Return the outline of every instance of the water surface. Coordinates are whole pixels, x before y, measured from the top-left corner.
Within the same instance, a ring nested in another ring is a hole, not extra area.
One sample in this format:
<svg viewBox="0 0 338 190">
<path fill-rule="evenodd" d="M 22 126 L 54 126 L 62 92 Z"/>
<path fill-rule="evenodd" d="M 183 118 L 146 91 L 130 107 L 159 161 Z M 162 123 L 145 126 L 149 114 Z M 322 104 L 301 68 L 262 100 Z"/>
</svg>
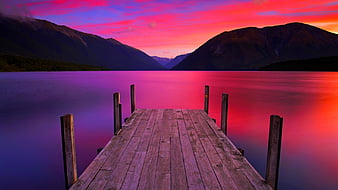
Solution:
<svg viewBox="0 0 338 190">
<path fill-rule="evenodd" d="M 269 116 L 275 114 L 284 117 L 284 122 L 279 189 L 338 189 L 338 102 L 338 74 L 327 72 L 176 72 L 161 71 L 157 72 L 43 72 L 21 73 L 0 73 L 0 142 L 1 146 L 0 169 L 0 189 L 64 189 L 64 184 L 59 116 L 69 113 L 74 114 L 78 169 L 79 175 L 95 156 L 97 148 L 103 147 L 112 135 L 112 93 L 120 91 L 124 117 L 130 116 L 129 85 L 136 84 L 136 104 L 138 108 L 178 108 L 203 109 L 203 101 L 204 85 L 210 85 L 210 114 L 219 124 L 221 101 L 221 93 L 229 93 L 229 136 L 237 146 L 245 150 L 245 155 L 256 169 L 265 177 L 265 170 Z"/>
</svg>

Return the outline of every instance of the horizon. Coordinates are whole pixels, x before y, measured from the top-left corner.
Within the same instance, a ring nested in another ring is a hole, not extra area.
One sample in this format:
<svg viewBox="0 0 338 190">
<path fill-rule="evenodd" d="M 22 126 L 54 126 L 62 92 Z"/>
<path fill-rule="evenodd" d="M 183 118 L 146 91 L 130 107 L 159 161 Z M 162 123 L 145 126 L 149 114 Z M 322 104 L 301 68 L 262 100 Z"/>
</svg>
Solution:
<svg viewBox="0 0 338 190">
<path fill-rule="evenodd" d="M 217 0 L 210 2 L 205 2 L 201 0 L 182 1 L 178 0 L 163 0 L 159 1 L 147 0 L 130 0 L 122 1 L 100 0 L 72 0 L 68 1 L 62 0 L 52 0 L 48 1 L 36 0 L 16 0 L 9 2 L 0 2 L 0 12 L 7 15 L 27 16 L 52 22 L 59 25 L 64 25 L 79 31 L 97 35 L 104 38 L 113 38 L 123 43 L 141 50 L 149 55 L 167 58 L 173 58 L 179 55 L 190 53 L 215 36 L 223 32 L 246 27 L 255 27 L 259 28 L 296 22 L 306 23 L 337 34 L 338 30 L 338 2 L 331 0 L 298 1 L 280 0 L 275 1 L 261 0 L 231 0 L 225 1 Z"/>
</svg>

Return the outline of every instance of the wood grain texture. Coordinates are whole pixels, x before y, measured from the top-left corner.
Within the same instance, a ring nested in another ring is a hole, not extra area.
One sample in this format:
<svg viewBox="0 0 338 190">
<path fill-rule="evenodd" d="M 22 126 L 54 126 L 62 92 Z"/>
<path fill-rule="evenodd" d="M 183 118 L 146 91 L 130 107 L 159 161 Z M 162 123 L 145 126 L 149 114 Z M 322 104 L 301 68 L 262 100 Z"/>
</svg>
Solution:
<svg viewBox="0 0 338 190">
<path fill-rule="evenodd" d="M 268 149 L 267 159 L 266 176 L 266 180 L 269 185 L 271 185 L 272 188 L 276 190 L 277 189 L 278 181 L 279 166 L 280 158 L 281 145 L 282 135 L 282 130 L 283 120 L 284 119 L 279 116 L 275 115 L 271 115 L 270 118 L 270 128 L 269 132 Z"/>
<path fill-rule="evenodd" d="M 247 190 L 258 189 L 271 190 L 271 188 L 243 156 L 239 152 L 233 144 L 216 125 L 204 110 L 158 109 L 136 109 L 124 125 L 122 131 L 118 136 L 114 136 L 100 153 L 89 166 L 72 187 L 72 189 L 140 189 L 145 190 L 166 189 L 170 190 L 183 189 L 203 190 L 201 189 L 243 189 Z"/>
<path fill-rule="evenodd" d="M 228 94 L 223 93 L 222 96 L 221 114 L 221 128 L 223 132 L 227 135 L 227 127 L 228 111 Z"/>
<path fill-rule="evenodd" d="M 74 121 L 72 113 L 67 115 L 65 115 L 60 118 L 61 122 L 61 127 L 62 145 L 63 155 L 64 167 L 64 171 L 66 187 L 67 189 L 71 187 L 78 179 L 77 172 L 76 159 L 76 155 L 74 133 Z"/>
</svg>

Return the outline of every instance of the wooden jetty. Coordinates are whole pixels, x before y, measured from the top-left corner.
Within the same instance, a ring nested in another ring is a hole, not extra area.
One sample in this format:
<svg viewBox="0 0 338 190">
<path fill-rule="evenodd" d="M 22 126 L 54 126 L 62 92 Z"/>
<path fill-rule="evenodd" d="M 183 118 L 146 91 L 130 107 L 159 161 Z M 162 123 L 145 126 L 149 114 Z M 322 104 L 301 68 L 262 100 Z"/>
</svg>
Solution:
<svg viewBox="0 0 338 190">
<path fill-rule="evenodd" d="M 232 189 L 236 190 L 271 189 L 277 189 L 279 159 L 282 119 L 278 116 L 271 116 L 267 171 L 266 180 L 257 172 L 243 155 L 226 136 L 225 115 L 228 111 L 222 110 L 222 128 L 218 127 L 212 118 L 207 115 L 206 105 L 204 110 L 174 109 L 135 109 L 135 98 L 131 96 L 133 112 L 123 125 L 121 125 L 121 106 L 118 95 L 114 95 L 115 120 L 114 125 L 114 136 L 92 162 L 78 179 L 76 173 L 75 151 L 73 135 L 73 115 L 66 115 L 61 117 L 62 125 L 62 131 L 68 131 L 69 135 L 63 135 L 63 143 L 64 151 L 66 187 L 70 189 L 141 189 L 148 190 L 153 189 L 157 190 L 168 189 L 174 190 L 185 189 Z M 228 95 L 224 95 L 222 108 L 227 108 Z M 134 85 L 131 89 L 134 95 Z"/>
</svg>

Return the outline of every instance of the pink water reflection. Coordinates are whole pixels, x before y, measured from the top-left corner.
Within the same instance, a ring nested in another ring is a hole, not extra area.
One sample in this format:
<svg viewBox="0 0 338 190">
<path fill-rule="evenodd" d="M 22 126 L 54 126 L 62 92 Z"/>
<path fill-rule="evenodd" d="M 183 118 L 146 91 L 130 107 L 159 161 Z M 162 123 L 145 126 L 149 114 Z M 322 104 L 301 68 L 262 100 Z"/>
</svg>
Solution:
<svg viewBox="0 0 338 190">
<path fill-rule="evenodd" d="M 63 186 L 60 135 L 59 116 L 68 113 L 74 113 L 76 138 L 79 168 L 80 173 L 96 155 L 96 149 L 103 146 L 112 135 L 112 93 L 120 91 L 124 117 L 128 117 L 130 112 L 129 95 L 129 84 L 136 84 L 136 103 L 138 108 L 168 108 L 203 109 L 203 101 L 204 85 L 210 85 L 210 116 L 217 119 L 219 125 L 221 101 L 221 93 L 229 93 L 229 137 L 234 141 L 236 145 L 244 149 L 246 155 L 257 170 L 264 176 L 265 169 L 269 116 L 273 114 L 281 115 L 284 119 L 284 124 L 279 189 L 338 189 L 338 105 L 338 73 L 322 72 L 167 72 L 162 71 L 154 72 L 138 72 L 70 72 L 48 73 L 23 73 L 19 75 L 12 73 L 0 73 L 0 96 L 1 144 L 8 144 L 9 140 L 17 142 L 5 147 L 5 152 L 19 149 L 23 152 L 16 152 L 12 159 L 1 158 L 1 186 L 15 188 L 13 179 L 19 179 L 24 176 L 34 176 L 23 183 L 16 189 L 23 186 L 35 188 L 48 187 L 53 183 L 56 190 Z M 20 174 L 12 172 L 12 165 L 22 165 Z M 36 164 L 38 159 L 39 170 L 32 171 L 29 164 Z M 56 175 L 45 176 L 45 170 L 55 171 Z M 6 173 L 14 176 L 9 179 L 6 178 Z M 42 132 L 45 136 L 37 135 L 36 131 Z M 24 157 L 31 162 L 20 161 Z M 45 185 L 42 181 L 49 181 Z"/>
</svg>

